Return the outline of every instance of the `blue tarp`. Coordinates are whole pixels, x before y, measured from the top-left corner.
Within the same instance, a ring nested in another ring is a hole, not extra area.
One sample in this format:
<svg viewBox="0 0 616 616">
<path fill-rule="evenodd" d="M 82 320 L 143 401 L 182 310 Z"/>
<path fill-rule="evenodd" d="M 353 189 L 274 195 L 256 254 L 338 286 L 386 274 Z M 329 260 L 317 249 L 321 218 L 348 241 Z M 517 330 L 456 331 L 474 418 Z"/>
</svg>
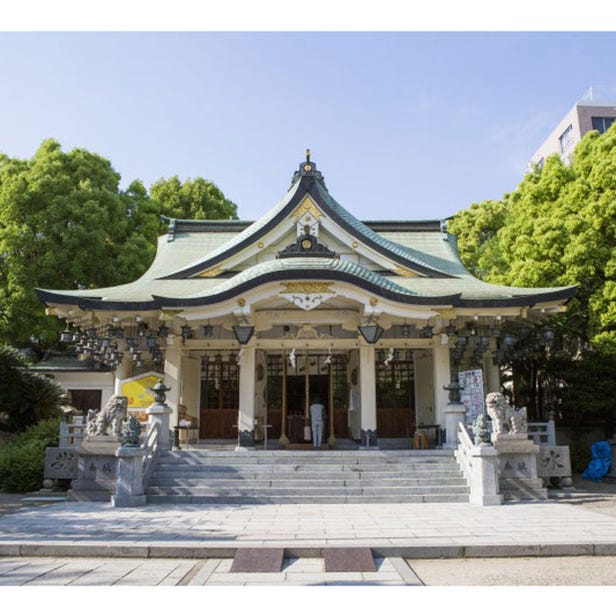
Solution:
<svg viewBox="0 0 616 616">
<path fill-rule="evenodd" d="M 583 478 L 592 481 L 601 481 L 610 469 L 611 463 L 611 449 L 608 441 L 602 441 L 592 444 L 591 449 L 592 458 L 588 466 L 583 473 Z"/>
</svg>

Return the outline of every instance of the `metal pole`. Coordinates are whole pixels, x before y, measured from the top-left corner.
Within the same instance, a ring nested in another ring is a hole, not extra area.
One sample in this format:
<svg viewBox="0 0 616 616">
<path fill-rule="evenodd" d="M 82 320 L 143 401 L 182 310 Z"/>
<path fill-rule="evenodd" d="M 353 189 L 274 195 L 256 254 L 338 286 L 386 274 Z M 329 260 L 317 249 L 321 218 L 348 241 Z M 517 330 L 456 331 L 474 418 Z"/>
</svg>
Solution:
<svg viewBox="0 0 616 616">
<path fill-rule="evenodd" d="M 287 375 L 287 359 L 285 350 L 283 348 L 282 357 L 282 417 L 281 436 L 278 442 L 282 445 L 289 444 L 289 440 L 286 434 L 287 410 L 287 381 L 286 383 Z"/>
<path fill-rule="evenodd" d="M 330 363 L 328 365 L 328 390 L 329 418 L 329 434 L 328 443 L 331 447 L 335 444 L 336 440 L 334 432 L 334 402 L 333 379 L 333 362 L 334 360 L 332 356 Z"/>
<path fill-rule="evenodd" d="M 310 372 L 309 354 L 306 350 L 305 361 L 305 424 L 306 428 L 310 424 L 309 415 L 310 399 L 309 401 L 310 391 Z"/>
</svg>

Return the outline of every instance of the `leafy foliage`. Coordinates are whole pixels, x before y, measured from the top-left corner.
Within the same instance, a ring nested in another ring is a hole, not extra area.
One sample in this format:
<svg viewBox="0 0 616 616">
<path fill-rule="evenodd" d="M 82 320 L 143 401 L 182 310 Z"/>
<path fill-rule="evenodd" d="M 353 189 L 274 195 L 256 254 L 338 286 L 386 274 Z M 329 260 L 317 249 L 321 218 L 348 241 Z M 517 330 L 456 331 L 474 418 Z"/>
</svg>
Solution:
<svg viewBox="0 0 616 616">
<path fill-rule="evenodd" d="M 67 403 L 66 393 L 59 384 L 41 375 L 28 371 L 24 360 L 14 349 L 4 346 L 0 346 L 0 430 L 8 432 L 20 432 L 43 419 L 60 416 L 61 406 Z"/>
<path fill-rule="evenodd" d="M 571 166 L 564 165 L 557 154 L 548 158 L 543 168 L 534 170 L 526 175 L 516 190 L 499 201 L 486 201 L 456 215 L 450 225 L 451 232 L 457 235 L 461 258 L 471 272 L 489 282 L 514 286 L 541 287 L 577 285 L 578 289 L 565 314 L 556 318 L 552 324 L 558 332 L 557 343 L 547 353 L 544 347 L 538 350 L 522 340 L 510 361 L 514 374 L 517 404 L 528 404 L 536 417 L 543 415 L 541 407 L 545 401 L 571 423 L 578 423 L 585 416 L 601 417 L 613 426 L 616 361 L 616 125 L 601 136 L 596 132 L 589 132 L 578 145 Z"/>
<path fill-rule="evenodd" d="M 45 449 L 49 446 L 54 446 L 58 445 L 60 418 L 52 418 L 41 421 L 21 434 L 10 444 L 0 449 L 0 490 L 6 492 L 13 492 L 17 493 L 35 490 L 41 487 L 44 477 L 44 471 Z"/>
<path fill-rule="evenodd" d="M 457 235 L 460 254 L 465 265 L 477 276 L 494 283 L 531 287 L 578 285 L 576 297 L 569 307 L 567 323 L 572 333 L 598 347 L 616 350 L 616 128 L 612 128 L 602 135 L 594 131 L 587 134 L 578 145 L 571 166 L 565 166 L 557 155 L 548 158 L 543 168 L 527 174 L 516 191 L 503 197 L 500 202 L 486 201 L 456 215 L 450 226 L 451 232 Z"/>
<path fill-rule="evenodd" d="M 127 190 L 119 190 L 120 176 L 105 158 L 82 149 L 63 152 L 59 143 L 50 139 L 43 142 L 31 160 L 20 160 L 0 154 L 0 342 L 20 347 L 27 345 L 32 336 L 46 340 L 48 344 L 55 340 L 62 325 L 57 319 L 44 317 L 44 307 L 35 295 L 35 288 L 60 289 L 93 288 L 118 285 L 138 278 L 151 263 L 156 249 L 157 237 L 162 230 L 160 216 L 205 218 L 236 217 L 236 208 L 215 185 L 200 177 L 181 184 L 177 177 L 157 182 L 152 188 L 152 198 L 141 182 L 134 180 Z"/>
</svg>

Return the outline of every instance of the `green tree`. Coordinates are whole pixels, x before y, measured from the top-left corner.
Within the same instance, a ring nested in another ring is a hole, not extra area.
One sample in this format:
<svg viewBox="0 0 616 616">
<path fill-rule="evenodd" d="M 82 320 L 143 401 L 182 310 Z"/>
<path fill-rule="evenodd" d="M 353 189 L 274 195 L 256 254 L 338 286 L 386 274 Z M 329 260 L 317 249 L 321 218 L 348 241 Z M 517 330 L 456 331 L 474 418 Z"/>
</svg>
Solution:
<svg viewBox="0 0 616 616">
<path fill-rule="evenodd" d="M 58 289 L 98 287 L 123 283 L 137 270 L 143 271 L 152 255 L 140 253 L 139 246 L 127 241 L 131 236 L 132 222 L 127 210 L 128 199 L 121 196 L 119 189 L 120 176 L 106 159 L 79 148 L 65 154 L 56 141 L 46 140 L 31 160 L 21 161 L 3 156 L 0 163 L 0 272 L 0 341 L 24 346 L 32 335 L 54 339 L 58 328 L 57 320 L 43 319 L 43 307 L 34 293 L 34 287 Z"/>
<path fill-rule="evenodd" d="M 150 187 L 150 195 L 159 214 L 170 218 L 191 219 L 237 219 L 237 206 L 225 197 L 221 190 L 213 183 L 202 178 L 188 179 L 182 183 L 176 175 L 168 179 L 160 179 Z"/>
<path fill-rule="evenodd" d="M 616 127 L 603 134 L 589 132 L 576 148 L 572 164 L 565 166 L 557 155 L 548 158 L 543 169 L 533 171 L 526 175 L 516 190 L 498 202 L 489 201 L 474 205 L 469 209 L 456 215 L 450 225 L 451 232 L 457 235 L 462 260 L 471 271 L 486 281 L 517 286 L 553 286 L 578 285 L 576 296 L 570 306 L 566 321 L 572 333 L 598 347 L 616 350 Z"/>
<path fill-rule="evenodd" d="M 605 400 L 611 399 L 613 390 L 610 379 L 597 379 L 597 367 L 601 365 L 603 375 L 616 373 L 616 125 L 602 135 L 590 131 L 578 145 L 571 164 L 565 166 L 557 154 L 548 158 L 543 168 L 533 170 L 525 176 L 516 190 L 499 201 L 485 201 L 457 214 L 449 225 L 450 231 L 457 235 L 461 259 L 475 275 L 489 282 L 518 286 L 554 286 L 577 285 L 578 289 L 565 314 L 554 319 L 553 326 L 557 332 L 556 343 L 546 354 L 545 346 L 533 348 L 528 339 L 522 340 L 506 360 L 513 370 L 517 405 L 529 404 L 536 417 L 542 416 L 542 406 L 546 399 L 571 421 L 578 422 L 583 414 L 600 416 L 613 427 L 612 412 L 606 412 Z"/>
<path fill-rule="evenodd" d="M 33 291 L 37 287 L 52 289 L 94 288 L 118 285 L 138 278 L 152 262 L 156 249 L 157 236 L 165 229 L 159 216 L 194 218 L 237 218 L 236 208 L 215 185 L 202 178 L 180 182 L 177 177 L 158 181 L 151 189 L 152 197 L 139 180 L 133 181 L 126 190 L 119 189 L 120 177 L 107 159 L 82 149 L 63 152 L 58 141 L 50 139 L 43 142 L 31 160 L 20 160 L 0 154 L 0 342 L 20 347 L 27 345 L 32 337 L 44 339 L 46 345 L 54 344 L 62 324 L 55 318 L 45 317 L 44 308 Z"/>
</svg>

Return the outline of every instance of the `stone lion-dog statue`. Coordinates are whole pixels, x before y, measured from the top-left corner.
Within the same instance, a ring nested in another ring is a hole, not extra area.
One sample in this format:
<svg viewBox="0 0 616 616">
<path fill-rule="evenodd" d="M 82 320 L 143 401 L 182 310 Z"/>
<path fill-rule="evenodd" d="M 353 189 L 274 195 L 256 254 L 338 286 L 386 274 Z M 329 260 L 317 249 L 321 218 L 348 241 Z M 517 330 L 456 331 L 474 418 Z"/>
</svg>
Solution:
<svg viewBox="0 0 616 616">
<path fill-rule="evenodd" d="M 496 392 L 486 395 L 486 404 L 487 412 L 492 421 L 492 432 L 495 434 L 502 434 L 506 433 L 515 434 L 526 434 L 528 429 L 527 420 L 527 411 L 526 407 L 516 410 L 508 404 L 503 394 Z"/>
<path fill-rule="evenodd" d="M 126 396 L 114 395 L 107 402 L 101 410 L 89 410 L 87 416 L 87 434 L 90 436 L 112 436 L 121 437 L 122 433 L 122 424 L 127 418 L 128 400 Z"/>
</svg>

